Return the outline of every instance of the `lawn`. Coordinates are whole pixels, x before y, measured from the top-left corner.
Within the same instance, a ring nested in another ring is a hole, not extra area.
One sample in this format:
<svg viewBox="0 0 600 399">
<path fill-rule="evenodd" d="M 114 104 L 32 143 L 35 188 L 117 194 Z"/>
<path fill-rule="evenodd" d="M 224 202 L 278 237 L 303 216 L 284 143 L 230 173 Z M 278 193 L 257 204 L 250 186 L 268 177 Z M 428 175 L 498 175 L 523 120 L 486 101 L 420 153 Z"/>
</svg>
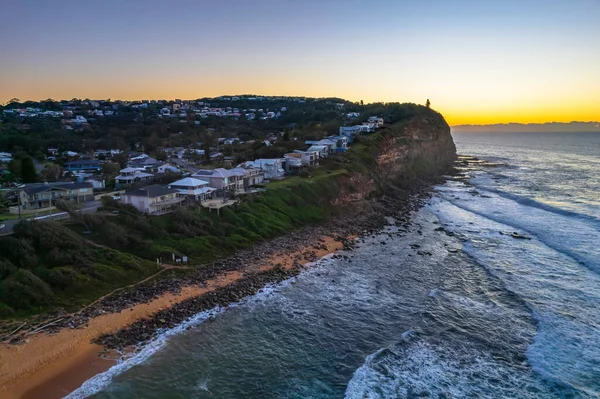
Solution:
<svg viewBox="0 0 600 399">
<path fill-rule="evenodd" d="M 307 177 L 294 176 L 288 177 L 282 180 L 273 181 L 267 184 L 267 189 L 271 189 L 276 188 L 293 186 L 304 182 L 309 183 L 317 181 L 325 178 L 343 174 L 347 172 L 346 169 L 341 168 L 333 170 L 328 170 L 317 167 L 316 168 L 311 176 Z"/>
</svg>

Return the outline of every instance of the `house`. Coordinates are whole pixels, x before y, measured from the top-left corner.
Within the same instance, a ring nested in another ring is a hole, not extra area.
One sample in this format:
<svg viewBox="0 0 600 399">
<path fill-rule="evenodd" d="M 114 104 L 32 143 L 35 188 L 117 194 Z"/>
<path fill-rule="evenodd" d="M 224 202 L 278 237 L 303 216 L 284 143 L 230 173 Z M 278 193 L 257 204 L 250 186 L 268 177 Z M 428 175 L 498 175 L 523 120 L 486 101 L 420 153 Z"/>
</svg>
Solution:
<svg viewBox="0 0 600 399">
<path fill-rule="evenodd" d="M 329 147 L 324 145 L 313 145 L 307 149 L 307 151 L 312 152 L 318 152 L 319 154 L 319 158 L 327 158 L 329 154 Z"/>
<path fill-rule="evenodd" d="M 157 173 L 167 173 L 167 171 L 171 172 L 172 173 L 180 173 L 180 169 L 175 166 L 166 163 L 157 167 L 156 170 Z"/>
<path fill-rule="evenodd" d="M 97 150 L 95 151 L 94 152 L 94 157 L 97 158 L 101 156 L 105 158 L 109 158 L 113 156 L 112 155 L 111 151 L 105 150 Z"/>
<path fill-rule="evenodd" d="M 332 136 L 328 137 L 328 139 L 335 143 L 335 149 L 334 147 L 335 152 L 345 152 L 347 149 L 348 141 L 348 137 L 346 136 L 341 135 L 339 136 Z"/>
<path fill-rule="evenodd" d="M 248 189 L 250 187 L 264 183 L 264 173 L 262 169 L 254 166 L 250 165 L 246 167 L 239 167 L 235 169 L 240 169 L 244 170 L 243 183 L 244 189 Z"/>
<path fill-rule="evenodd" d="M 327 147 L 328 153 L 331 154 L 335 152 L 336 147 L 336 143 L 333 141 L 329 139 L 325 139 L 316 141 L 309 140 L 305 141 L 305 144 L 312 146 L 314 145 L 323 146 Z"/>
<path fill-rule="evenodd" d="M 241 143 L 240 139 L 238 138 L 229 138 L 231 139 L 227 139 L 222 143 L 225 145 L 232 145 L 237 142 L 238 144 Z"/>
<path fill-rule="evenodd" d="M 215 193 L 217 190 L 214 188 L 209 186 L 209 182 L 202 180 L 190 177 L 173 182 L 168 187 L 179 191 L 180 195 L 193 199 L 195 201 L 199 201 L 201 202 L 213 198 Z"/>
<path fill-rule="evenodd" d="M 374 132 L 376 128 L 376 125 L 372 123 L 363 123 L 362 125 L 348 126 L 344 126 L 339 129 L 340 136 L 344 136 L 348 137 L 348 142 L 352 142 L 354 136 L 363 133 L 367 133 Z"/>
<path fill-rule="evenodd" d="M 222 194 L 228 191 L 236 191 L 243 190 L 244 186 L 244 177 L 245 173 L 244 169 L 240 168 L 230 169 L 218 168 L 213 170 L 200 170 L 193 174 L 192 176 L 209 182 L 211 187 L 216 188 Z"/>
<path fill-rule="evenodd" d="M 296 173 L 300 169 L 305 166 L 303 162 L 302 163 L 302 158 L 301 154 L 294 153 L 284 154 L 285 164 L 285 169 L 287 173 L 292 174 Z"/>
<path fill-rule="evenodd" d="M 281 179 L 285 177 L 285 171 L 283 165 L 285 159 L 279 158 L 273 159 L 259 159 L 252 161 L 248 161 L 243 163 L 237 166 L 245 169 L 249 167 L 254 167 L 262 169 L 264 177 L 264 179 L 272 180 L 275 179 Z"/>
<path fill-rule="evenodd" d="M 97 190 L 101 190 L 105 188 L 105 180 L 102 179 L 86 178 L 83 181 L 92 184 L 93 188 Z"/>
<path fill-rule="evenodd" d="M 74 119 L 70 120 L 75 124 L 84 124 L 88 123 L 87 119 L 84 116 L 80 115 L 76 115 Z"/>
<path fill-rule="evenodd" d="M 76 161 L 72 161 L 64 163 L 64 170 L 74 172 L 94 172 L 102 170 L 102 162 L 98 160 L 78 160 Z"/>
<path fill-rule="evenodd" d="M 368 130 L 368 126 L 364 125 L 355 125 L 353 126 L 341 126 L 339 129 L 339 133 L 340 135 L 351 136 L 358 134 L 367 130 Z"/>
<path fill-rule="evenodd" d="M 153 175 L 149 173 L 144 172 L 144 168 L 136 168 L 128 167 L 120 170 L 120 175 L 115 177 L 115 182 L 119 184 L 132 184 L 137 182 L 150 180 L 153 179 Z"/>
<path fill-rule="evenodd" d="M 48 208 L 54 206 L 57 200 L 65 200 L 74 203 L 82 203 L 94 200 L 93 185 L 87 181 L 80 183 L 44 183 L 28 184 L 18 192 L 20 206 L 22 210 L 32 210 Z"/>
<path fill-rule="evenodd" d="M 292 153 L 295 154 L 300 154 L 303 165 L 308 166 L 314 166 L 319 164 L 319 151 L 304 151 L 296 150 Z"/>
<path fill-rule="evenodd" d="M 121 202 L 125 204 L 129 204 L 135 207 L 139 212 L 151 215 L 161 215 L 173 212 L 186 199 L 180 195 L 178 190 L 158 185 L 151 185 L 124 193 L 121 197 Z"/>
<path fill-rule="evenodd" d="M 159 161 L 154 158 L 150 157 L 145 154 L 141 154 L 146 156 L 144 157 L 138 157 L 132 158 L 128 164 L 129 167 L 140 168 L 152 168 L 157 167 L 157 166 L 162 164 L 163 163 Z"/>
<path fill-rule="evenodd" d="M 372 116 L 368 118 L 368 122 L 366 123 L 373 124 L 374 124 L 376 128 L 378 128 L 383 127 L 384 123 L 384 119 L 380 117 L 374 116 Z"/>
<path fill-rule="evenodd" d="M 12 154 L 7 152 L 0 152 L 0 162 L 3 163 L 8 163 L 12 161 Z"/>
</svg>

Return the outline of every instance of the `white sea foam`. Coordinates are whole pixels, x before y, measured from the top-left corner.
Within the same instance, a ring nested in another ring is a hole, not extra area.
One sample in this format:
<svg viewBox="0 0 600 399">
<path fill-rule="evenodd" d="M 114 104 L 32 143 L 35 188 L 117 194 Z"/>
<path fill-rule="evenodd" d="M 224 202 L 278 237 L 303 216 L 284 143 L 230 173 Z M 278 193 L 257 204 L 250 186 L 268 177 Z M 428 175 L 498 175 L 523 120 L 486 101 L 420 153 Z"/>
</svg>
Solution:
<svg viewBox="0 0 600 399">
<path fill-rule="evenodd" d="M 280 289 L 288 286 L 296 277 L 274 284 L 270 284 L 266 286 L 258 293 L 252 296 L 244 298 L 239 302 L 231 304 L 226 307 L 220 307 L 216 308 L 196 314 L 174 328 L 162 331 L 154 338 L 149 342 L 143 345 L 140 350 L 131 355 L 127 355 L 118 360 L 117 364 L 113 366 L 108 370 L 93 377 L 85 382 L 78 388 L 63 398 L 66 399 L 82 399 L 98 393 L 104 389 L 111 383 L 114 378 L 135 366 L 144 363 L 153 355 L 162 349 L 172 337 L 183 333 L 188 329 L 199 325 L 205 321 L 212 318 L 230 308 L 244 305 L 250 307 L 259 303 L 277 294 Z M 328 254 L 320 259 L 306 265 L 308 266 L 319 267 L 331 262 L 333 254 Z M 198 389 L 208 388 L 208 380 L 207 380 L 198 385 Z M 314 269 L 309 269 L 303 273 L 314 272 Z"/>
<path fill-rule="evenodd" d="M 496 360 L 488 354 L 467 345 L 456 347 L 432 345 L 421 341 L 416 341 L 411 344 L 400 344 L 396 347 L 382 349 L 367 357 L 364 364 L 356 370 L 345 392 L 345 399 L 379 399 L 412 397 L 411 393 L 428 397 L 437 397 L 441 395 L 454 398 L 466 397 L 493 398 L 504 397 L 535 398 L 544 397 L 550 393 L 550 389 L 540 380 L 535 378 L 525 369 L 517 369 Z"/>
<path fill-rule="evenodd" d="M 108 370 L 99 374 L 83 383 L 83 385 L 65 397 L 65 399 L 81 399 L 96 394 L 109 385 L 113 378 L 127 370 L 146 361 L 155 353 L 165 346 L 168 340 L 173 336 L 181 333 L 188 328 L 199 324 L 218 313 L 222 312 L 226 308 L 217 308 L 209 311 L 199 313 L 183 323 L 158 335 L 152 340 L 141 348 L 141 350 L 129 358 L 120 360 L 117 364 L 113 366 Z"/>
<path fill-rule="evenodd" d="M 557 229 L 569 222 L 561 220 L 564 216 L 538 210 L 531 211 L 526 205 L 514 203 L 504 206 L 506 199 L 501 199 L 498 203 L 477 197 L 464 198 L 459 191 L 456 196 L 443 196 L 452 202 L 438 199 L 432 203 L 431 210 L 456 233 L 466 240 L 463 250 L 504 283 L 506 287 L 524 300 L 532 310 L 538 324 L 538 333 L 527 351 L 527 357 L 534 370 L 549 380 L 574 387 L 589 387 L 580 389 L 594 395 L 600 395 L 598 384 L 591 381 L 600 377 L 600 370 L 595 359 L 600 351 L 600 337 L 597 332 L 600 320 L 596 305 L 600 302 L 600 276 L 570 257 L 568 253 L 583 249 L 587 258 L 598 256 L 598 249 L 589 247 L 585 237 L 590 233 L 587 229 L 576 230 L 581 222 L 573 221 L 569 231 L 571 236 L 559 245 L 558 250 L 543 243 L 559 239 L 550 226 L 554 222 Z M 529 221 L 528 230 L 537 232 L 533 240 L 518 240 L 506 235 L 501 235 L 498 231 L 509 231 L 524 222 L 523 218 Z M 542 216 L 541 226 L 536 225 L 538 212 L 545 212 Z M 473 223 L 481 228 L 478 233 L 469 228 Z M 511 210 L 510 214 L 495 207 L 500 205 Z M 574 248 L 566 253 L 561 250 L 566 245 Z M 509 225 L 496 222 L 505 219 Z"/>
</svg>

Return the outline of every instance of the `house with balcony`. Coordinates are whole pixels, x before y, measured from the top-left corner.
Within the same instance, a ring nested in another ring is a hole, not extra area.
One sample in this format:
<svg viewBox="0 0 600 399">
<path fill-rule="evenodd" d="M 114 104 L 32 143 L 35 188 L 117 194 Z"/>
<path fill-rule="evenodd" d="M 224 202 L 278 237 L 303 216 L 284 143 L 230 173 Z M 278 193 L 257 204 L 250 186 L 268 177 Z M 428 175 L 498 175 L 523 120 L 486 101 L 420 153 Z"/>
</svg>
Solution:
<svg viewBox="0 0 600 399">
<path fill-rule="evenodd" d="M 240 191 L 244 189 L 244 177 L 245 173 L 244 169 L 238 168 L 230 169 L 218 168 L 213 170 L 207 169 L 202 169 L 194 173 L 192 177 L 207 181 L 209 182 L 210 186 L 217 189 L 220 196 L 227 192 L 234 191 Z"/>
<path fill-rule="evenodd" d="M 384 123 L 384 119 L 382 117 L 372 116 L 370 117 L 369 117 L 367 122 L 368 124 L 372 124 L 377 128 L 383 127 Z"/>
<path fill-rule="evenodd" d="M 318 152 L 319 156 L 319 158 L 327 158 L 329 155 L 329 147 L 324 145 L 313 145 L 306 150 L 309 152 Z"/>
<path fill-rule="evenodd" d="M 309 151 L 293 150 L 295 151 L 291 154 L 299 154 L 301 158 L 302 162 L 304 166 L 317 166 L 319 163 L 319 152 L 314 150 Z"/>
<path fill-rule="evenodd" d="M 285 171 L 284 166 L 285 158 L 275 158 L 273 159 L 259 159 L 252 161 L 248 161 L 243 163 L 237 166 L 246 169 L 252 167 L 262 169 L 264 179 L 268 180 L 272 180 L 283 179 L 285 176 Z"/>
<path fill-rule="evenodd" d="M 78 160 L 76 161 L 72 161 L 64 163 L 64 170 L 72 172 L 97 172 L 102 170 L 102 162 L 98 160 Z M 78 155 L 75 152 L 74 155 Z"/>
<path fill-rule="evenodd" d="M 340 136 L 346 136 L 349 143 L 353 142 L 354 136 L 359 135 L 362 133 L 367 133 L 375 131 L 375 125 L 366 123 L 365 124 L 352 126 L 342 126 L 339 130 Z"/>
<path fill-rule="evenodd" d="M 329 136 L 327 139 L 331 141 L 335 144 L 334 151 L 339 153 L 340 152 L 344 152 L 347 150 L 348 146 L 348 136 L 339 135 L 337 136 Z"/>
<path fill-rule="evenodd" d="M 309 140 L 305 141 L 305 144 L 311 146 L 323 146 L 327 147 L 327 150 L 329 154 L 331 154 L 335 153 L 336 146 L 335 142 L 329 139 L 324 139 L 320 140 Z"/>
<path fill-rule="evenodd" d="M 244 184 L 244 189 L 247 189 L 253 186 L 261 184 L 264 182 L 264 174 L 262 168 L 255 167 L 255 166 L 251 164 L 246 167 L 239 166 L 239 167 L 235 169 L 240 169 L 244 171 L 244 178 L 243 176 Z"/>
<path fill-rule="evenodd" d="M 64 200 L 73 203 L 82 203 L 94 200 L 93 184 L 86 182 L 81 182 L 79 183 L 44 183 L 28 184 L 18 191 L 18 200 L 22 210 L 35 210 L 53 207 L 58 200 Z"/>
<path fill-rule="evenodd" d="M 144 181 L 149 181 L 153 179 L 154 175 L 150 173 L 146 173 L 143 168 L 137 168 L 129 167 L 120 170 L 120 174 L 115 177 L 115 182 L 120 185 L 128 185 Z"/>
<path fill-rule="evenodd" d="M 135 207 L 139 212 L 154 216 L 163 215 L 172 212 L 180 206 L 185 199 L 177 189 L 170 188 L 158 185 L 152 185 L 130 191 L 121 195 L 121 202 L 125 204 L 129 204 Z"/>
<path fill-rule="evenodd" d="M 171 183 L 168 187 L 179 191 L 180 195 L 193 200 L 201 202 L 214 198 L 215 193 L 217 190 L 209 185 L 209 182 L 191 177 L 188 177 Z"/>
<path fill-rule="evenodd" d="M 291 174 L 296 174 L 299 170 L 305 166 L 302 161 L 302 157 L 301 154 L 293 153 L 289 153 L 284 155 L 285 162 L 284 166 L 286 173 Z"/>
</svg>

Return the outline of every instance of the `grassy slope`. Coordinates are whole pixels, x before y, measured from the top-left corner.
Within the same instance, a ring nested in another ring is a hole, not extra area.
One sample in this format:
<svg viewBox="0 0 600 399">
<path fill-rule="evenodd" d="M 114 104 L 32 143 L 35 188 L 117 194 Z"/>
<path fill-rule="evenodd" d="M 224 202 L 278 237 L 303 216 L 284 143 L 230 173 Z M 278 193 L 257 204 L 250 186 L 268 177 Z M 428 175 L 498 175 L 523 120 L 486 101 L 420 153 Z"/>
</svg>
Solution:
<svg viewBox="0 0 600 399">
<path fill-rule="evenodd" d="M 84 239 L 80 233 L 83 228 L 72 222 L 68 227 L 54 222 L 36 222 L 20 230 L 12 237 L 0 239 L 0 275 L 0 315 L 24 315 L 42 312 L 56 306 L 78 307 L 93 300 L 117 287 L 132 283 L 156 272 L 155 258 L 170 259 L 172 253 L 188 256 L 191 264 L 200 266 L 212 260 L 230 255 L 257 242 L 270 239 L 309 224 L 318 224 L 327 220 L 336 210 L 330 204 L 339 191 L 339 185 L 346 175 L 356 173 L 369 174 L 375 166 L 375 157 L 385 134 L 399 134 L 402 127 L 399 123 L 381 132 L 360 138 L 343 157 L 335 156 L 323 162 L 308 178 L 294 177 L 270 183 L 264 193 L 241 197 L 238 203 L 230 207 L 222 208 L 219 215 L 202 207 L 182 209 L 170 215 L 150 218 L 136 215 L 125 207 L 118 216 L 87 215 L 86 220 L 93 232 Z M 92 245 L 85 239 L 93 241 L 102 246 Z M 48 235 L 43 230 L 52 231 Z"/>
</svg>

